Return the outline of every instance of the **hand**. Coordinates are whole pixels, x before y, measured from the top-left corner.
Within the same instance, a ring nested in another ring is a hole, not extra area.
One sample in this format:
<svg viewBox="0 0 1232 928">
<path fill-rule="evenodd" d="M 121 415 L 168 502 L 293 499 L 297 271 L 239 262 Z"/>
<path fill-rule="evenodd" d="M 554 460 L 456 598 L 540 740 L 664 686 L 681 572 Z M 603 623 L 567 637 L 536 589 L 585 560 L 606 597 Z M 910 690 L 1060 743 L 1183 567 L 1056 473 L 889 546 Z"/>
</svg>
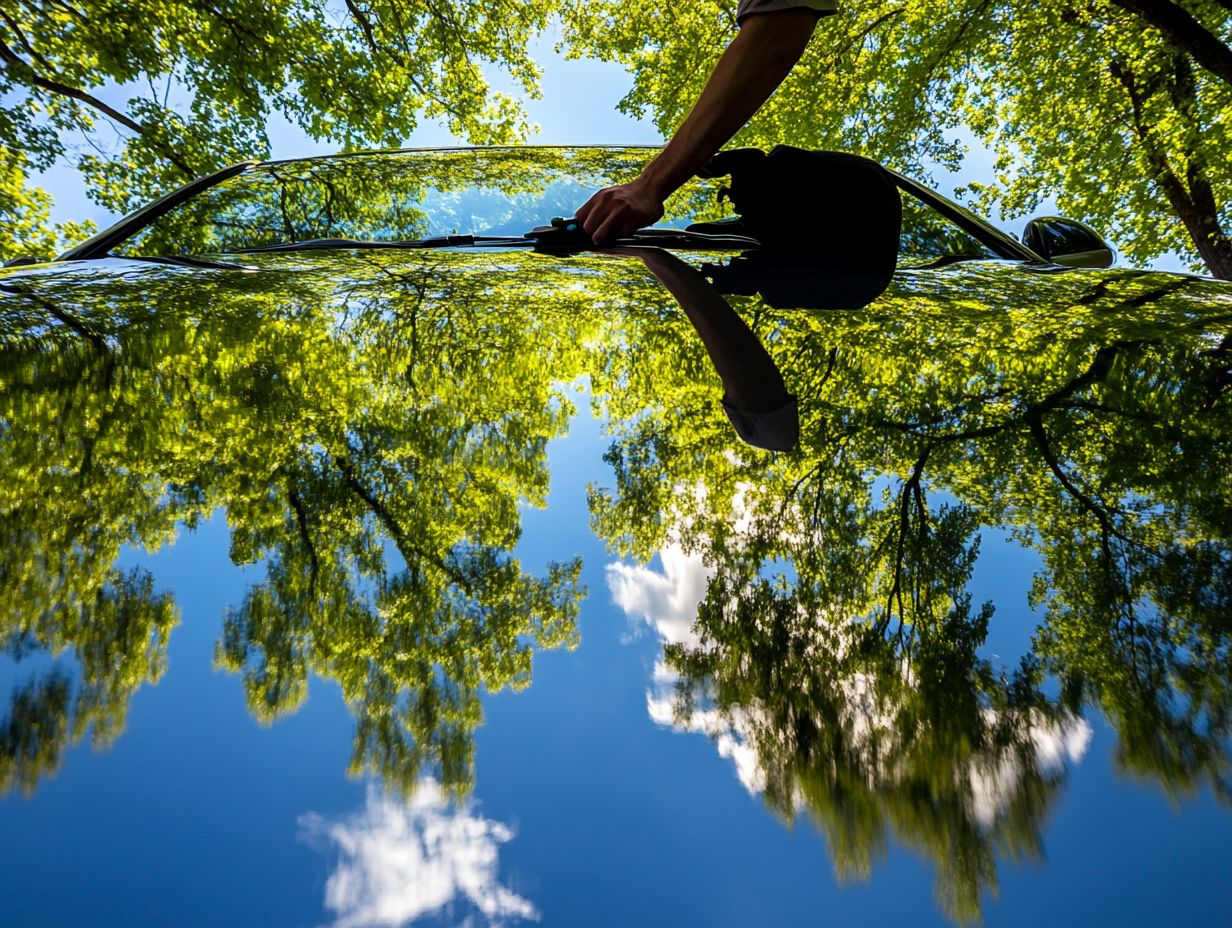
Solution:
<svg viewBox="0 0 1232 928">
<path fill-rule="evenodd" d="M 583 229 L 597 246 L 601 247 L 606 243 L 657 221 L 663 214 L 663 201 L 636 181 L 601 190 L 587 201 L 576 213 L 576 217 L 581 223 Z"/>
</svg>

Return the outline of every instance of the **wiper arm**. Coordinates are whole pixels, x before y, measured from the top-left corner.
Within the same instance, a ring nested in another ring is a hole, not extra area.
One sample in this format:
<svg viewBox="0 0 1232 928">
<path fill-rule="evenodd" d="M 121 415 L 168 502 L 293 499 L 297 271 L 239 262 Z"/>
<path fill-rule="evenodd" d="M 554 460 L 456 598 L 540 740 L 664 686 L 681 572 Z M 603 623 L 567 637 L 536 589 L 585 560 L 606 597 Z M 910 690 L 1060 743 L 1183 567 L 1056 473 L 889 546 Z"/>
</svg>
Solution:
<svg viewBox="0 0 1232 928">
<path fill-rule="evenodd" d="M 747 250 L 761 247 L 761 241 L 745 235 L 704 233 L 677 229 L 645 228 L 613 241 L 610 247 L 653 246 L 664 248 L 712 250 Z M 572 254 L 596 249 L 595 245 L 575 220 L 553 220 L 553 225 L 537 227 L 526 234 L 532 240 L 536 251 L 552 254 Z"/>
<path fill-rule="evenodd" d="M 372 240 L 345 238 L 325 238 L 233 249 L 228 253 L 239 254 L 260 254 L 320 250 L 381 249 L 417 249 L 463 247 L 499 247 L 522 248 L 532 247 L 544 252 L 575 252 L 595 249 L 588 238 L 571 233 L 557 237 L 555 228 L 545 227 L 522 236 L 442 235 L 416 240 Z M 613 245 L 650 245 L 667 248 L 718 250 L 741 250 L 760 247 L 759 240 L 743 235 L 701 233 L 670 229 L 643 229 L 615 241 Z"/>
<path fill-rule="evenodd" d="M 525 237 L 489 236 L 464 234 L 435 236 L 417 240 L 368 240 L 345 238 L 326 238 L 234 249 L 230 253 L 241 254 L 252 254 L 320 250 L 373 249 L 412 249 L 483 246 L 492 247 L 528 247 L 534 243 Z"/>
<path fill-rule="evenodd" d="M 636 231 L 629 236 L 619 240 L 620 244 L 654 245 L 665 248 L 705 249 L 724 250 L 742 250 L 764 247 L 758 239 L 746 235 L 703 233 L 686 230 L 649 228 Z"/>
</svg>

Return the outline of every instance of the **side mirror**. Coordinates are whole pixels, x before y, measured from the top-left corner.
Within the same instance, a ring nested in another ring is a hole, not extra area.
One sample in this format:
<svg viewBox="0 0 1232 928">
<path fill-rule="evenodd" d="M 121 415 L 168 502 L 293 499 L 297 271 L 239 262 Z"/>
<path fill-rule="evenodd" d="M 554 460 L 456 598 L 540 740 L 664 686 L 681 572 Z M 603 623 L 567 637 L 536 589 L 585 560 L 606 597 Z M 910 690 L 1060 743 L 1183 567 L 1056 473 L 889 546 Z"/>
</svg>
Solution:
<svg viewBox="0 0 1232 928">
<path fill-rule="evenodd" d="M 1076 220 L 1060 217 L 1039 217 L 1028 222 L 1022 236 L 1022 241 L 1027 247 L 1054 263 L 1077 268 L 1106 268 L 1111 266 L 1114 260 L 1113 248 L 1090 227 Z"/>
</svg>

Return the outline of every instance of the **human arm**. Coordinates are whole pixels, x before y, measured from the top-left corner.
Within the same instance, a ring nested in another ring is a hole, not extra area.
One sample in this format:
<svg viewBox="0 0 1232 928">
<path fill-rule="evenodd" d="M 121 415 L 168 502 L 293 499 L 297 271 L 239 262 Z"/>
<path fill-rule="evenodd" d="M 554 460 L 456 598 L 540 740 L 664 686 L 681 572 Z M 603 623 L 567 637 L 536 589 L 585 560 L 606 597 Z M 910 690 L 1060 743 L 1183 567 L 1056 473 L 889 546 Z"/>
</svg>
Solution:
<svg viewBox="0 0 1232 928">
<path fill-rule="evenodd" d="M 699 99 L 666 147 L 633 181 L 600 191 L 576 212 L 582 228 L 598 246 L 654 222 L 663 216 L 663 202 L 746 123 L 760 108 L 791 71 L 806 48 L 820 14 L 814 9 L 801 7 L 747 16 L 738 34 L 720 58 Z"/>
</svg>

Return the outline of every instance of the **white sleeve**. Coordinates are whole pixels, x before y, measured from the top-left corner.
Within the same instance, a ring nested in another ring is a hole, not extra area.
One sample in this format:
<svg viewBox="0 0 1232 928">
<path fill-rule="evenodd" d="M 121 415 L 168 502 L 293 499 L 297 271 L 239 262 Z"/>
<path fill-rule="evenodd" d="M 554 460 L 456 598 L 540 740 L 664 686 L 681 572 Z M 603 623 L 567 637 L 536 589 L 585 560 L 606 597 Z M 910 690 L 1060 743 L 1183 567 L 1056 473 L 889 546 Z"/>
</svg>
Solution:
<svg viewBox="0 0 1232 928">
<path fill-rule="evenodd" d="M 836 0 L 740 0 L 736 15 L 738 23 L 742 23 L 745 17 L 753 14 L 785 10 L 795 8 L 809 8 L 825 14 L 837 12 Z"/>
<path fill-rule="evenodd" d="M 798 402 L 795 396 L 789 395 L 785 403 L 776 409 L 764 411 L 743 410 L 731 405 L 725 396 L 722 401 L 723 408 L 740 438 L 752 446 L 773 451 L 790 451 L 799 441 L 799 421 Z"/>
</svg>

